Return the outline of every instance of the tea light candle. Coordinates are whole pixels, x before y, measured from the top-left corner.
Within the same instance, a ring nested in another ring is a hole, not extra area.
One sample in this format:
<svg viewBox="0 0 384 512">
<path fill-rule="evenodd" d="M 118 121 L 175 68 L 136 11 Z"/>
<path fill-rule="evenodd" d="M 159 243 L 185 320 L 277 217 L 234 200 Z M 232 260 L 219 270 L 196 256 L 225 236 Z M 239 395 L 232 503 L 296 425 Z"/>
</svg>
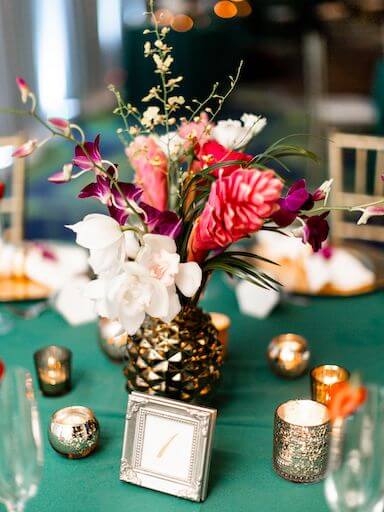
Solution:
<svg viewBox="0 0 384 512">
<path fill-rule="evenodd" d="M 99 318 L 99 343 L 102 350 L 114 361 L 122 361 L 125 355 L 128 338 L 128 334 L 123 329 L 119 322 L 105 318 Z"/>
<path fill-rule="evenodd" d="M 218 340 L 222 343 L 223 347 L 223 356 L 226 357 L 228 352 L 229 329 L 231 324 L 230 318 L 226 315 L 222 313 L 214 312 L 210 313 L 212 323 L 218 331 Z"/>
<path fill-rule="evenodd" d="M 92 410 L 86 407 L 80 406 L 71 406 L 56 411 L 52 416 L 48 431 L 49 442 L 54 449 L 59 453 L 69 458 L 82 458 L 92 453 L 97 446 L 99 439 L 99 432 L 100 434 L 99 424 Z"/>
<path fill-rule="evenodd" d="M 349 380 L 350 374 L 345 368 L 335 365 L 321 365 L 311 370 L 311 387 L 312 399 L 325 405 L 327 405 L 330 399 L 332 386 L 337 383 Z"/>
<path fill-rule="evenodd" d="M 279 375 L 290 378 L 294 378 L 302 375 L 305 371 L 307 369 L 310 357 L 310 353 L 306 339 L 296 334 L 289 333 L 280 335 L 274 338 L 270 343 L 267 350 L 267 359 L 273 371 Z"/>
<path fill-rule="evenodd" d="M 40 388 L 43 394 L 47 396 L 59 396 L 71 390 L 71 352 L 65 348 L 52 345 L 37 351 L 34 355 L 34 360 Z"/>
<path fill-rule="evenodd" d="M 273 453 L 273 467 L 280 476 L 288 480 L 301 483 L 315 482 L 323 478 L 326 471 L 328 458 L 330 425 L 328 409 L 320 403 L 310 400 L 291 400 L 280 405 L 275 411 Z"/>
</svg>

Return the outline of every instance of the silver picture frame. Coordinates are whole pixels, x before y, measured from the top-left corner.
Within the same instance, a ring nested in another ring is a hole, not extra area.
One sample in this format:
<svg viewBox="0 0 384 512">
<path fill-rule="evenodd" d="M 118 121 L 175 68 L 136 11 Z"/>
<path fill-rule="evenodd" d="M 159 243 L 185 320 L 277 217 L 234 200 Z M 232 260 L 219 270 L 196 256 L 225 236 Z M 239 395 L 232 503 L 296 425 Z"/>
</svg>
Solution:
<svg viewBox="0 0 384 512">
<path fill-rule="evenodd" d="M 206 498 L 213 437 L 216 420 L 216 410 L 161 397 L 151 396 L 137 392 L 131 392 L 128 401 L 120 473 L 120 480 L 194 501 L 202 501 Z"/>
</svg>

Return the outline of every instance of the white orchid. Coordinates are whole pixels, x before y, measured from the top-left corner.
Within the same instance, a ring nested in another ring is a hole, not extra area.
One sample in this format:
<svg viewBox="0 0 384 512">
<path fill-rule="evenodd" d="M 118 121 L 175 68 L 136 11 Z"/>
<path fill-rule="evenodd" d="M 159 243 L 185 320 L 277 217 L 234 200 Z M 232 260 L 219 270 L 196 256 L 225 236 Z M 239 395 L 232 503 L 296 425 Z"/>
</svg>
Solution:
<svg viewBox="0 0 384 512">
<path fill-rule="evenodd" d="M 76 233 L 76 240 L 77 244 L 88 249 L 90 253 L 89 263 L 96 274 L 103 274 L 107 272 L 117 272 L 124 260 L 126 255 L 125 246 L 126 235 L 121 229 L 119 223 L 112 218 L 108 216 L 100 214 L 91 214 L 86 216 L 83 220 L 73 225 L 65 226 Z"/>
<path fill-rule="evenodd" d="M 212 131 L 212 136 L 223 146 L 230 149 L 238 149 L 247 145 L 253 137 L 259 133 L 266 126 L 266 120 L 264 117 L 246 113 L 241 117 L 241 121 L 229 119 L 219 121 Z"/>
<path fill-rule="evenodd" d="M 156 140 L 163 151 L 165 153 L 172 159 L 177 159 L 184 147 L 185 141 L 177 132 L 170 132 L 160 136 L 156 136 Z"/>
<path fill-rule="evenodd" d="M 137 255 L 136 262 L 148 269 L 151 276 L 157 279 L 167 287 L 177 286 L 181 293 L 187 297 L 192 297 L 196 292 L 201 284 L 202 276 L 202 272 L 200 267 L 196 262 L 180 263 L 180 257 L 177 253 L 176 242 L 170 237 L 161 235 L 147 234 L 143 238 L 143 246 Z"/>
<path fill-rule="evenodd" d="M 142 324 L 146 314 L 158 318 L 166 318 L 169 314 L 169 294 L 166 286 L 157 279 L 150 276 L 148 270 L 135 262 L 128 262 L 123 265 L 123 272 L 111 278 L 101 278 L 90 282 L 86 290 L 86 296 L 94 301 L 97 313 L 102 316 L 119 321 L 129 335 L 135 334 Z"/>
</svg>

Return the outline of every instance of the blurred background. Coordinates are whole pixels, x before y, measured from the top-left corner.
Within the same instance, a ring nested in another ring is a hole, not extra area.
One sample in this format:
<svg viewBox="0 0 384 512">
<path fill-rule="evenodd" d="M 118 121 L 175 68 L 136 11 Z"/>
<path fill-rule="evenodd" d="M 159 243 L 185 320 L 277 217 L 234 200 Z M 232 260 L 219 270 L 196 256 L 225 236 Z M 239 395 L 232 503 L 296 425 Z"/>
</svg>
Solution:
<svg viewBox="0 0 384 512">
<path fill-rule="evenodd" d="M 327 177 L 327 139 L 330 129 L 369 134 L 384 134 L 384 0 L 319 1 L 315 0 L 156 0 L 155 5 L 159 23 L 171 26 L 170 40 L 175 49 L 175 70 L 186 78 L 181 93 L 187 97 L 205 98 L 215 80 L 225 83 L 229 74 L 234 74 L 241 58 L 244 63 L 239 85 L 225 105 L 220 118 L 237 117 L 244 112 L 262 114 L 268 118 L 268 126 L 254 141 L 250 152 L 260 150 L 277 139 L 290 133 L 298 134 L 296 142 L 305 144 L 320 155 L 320 164 L 291 162 L 292 172 L 306 175 L 315 185 Z M 145 0 L 0 0 L 0 107 L 20 108 L 19 93 L 15 85 L 15 75 L 23 76 L 40 99 L 40 108 L 44 115 L 72 118 L 83 127 L 89 141 L 98 133 L 102 133 L 102 150 L 107 158 L 121 165 L 123 176 L 128 170 L 122 146 L 116 134 L 120 119 L 113 114 L 114 97 L 106 88 L 111 82 L 124 91 L 126 99 L 137 104 L 155 80 L 150 61 L 143 58 L 144 30 L 148 22 L 143 14 L 147 7 Z M 56 142 L 26 161 L 26 238 L 73 238 L 63 225 L 78 221 L 86 213 L 101 207 L 96 202 L 76 201 L 76 193 L 86 182 L 75 181 L 65 186 L 54 186 L 45 179 L 71 159 L 73 147 Z M 0 136 L 23 132 L 25 137 L 42 137 L 41 128 L 26 117 L 1 115 Z M 11 167 L 10 148 L 2 147 L 0 151 L 0 179 L 6 179 Z"/>
</svg>

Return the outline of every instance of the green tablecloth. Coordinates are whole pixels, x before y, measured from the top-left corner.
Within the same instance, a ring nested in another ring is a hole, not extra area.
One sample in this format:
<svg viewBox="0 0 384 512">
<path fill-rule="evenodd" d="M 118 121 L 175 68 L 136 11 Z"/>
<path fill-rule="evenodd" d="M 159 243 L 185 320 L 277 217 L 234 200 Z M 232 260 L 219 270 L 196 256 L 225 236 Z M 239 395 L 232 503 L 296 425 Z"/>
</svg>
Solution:
<svg viewBox="0 0 384 512">
<path fill-rule="evenodd" d="M 230 355 L 223 372 L 224 376 L 215 404 L 219 413 L 215 437 L 208 498 L 203 504 L 197 504 L 121 482 L 118 476 L 127 396 L 120 367 L 107 359 L 98 347 L 96 324 L 71 329 L 57 313 L 49 311 L 37 319 L 29 321 L 18 320 L 15 328 L 9 335 L 0 337 L 0 356 L 8 364 L 17 364 L 33 370 L 32 354 L 39 347 L 53 343 L 68 346 L 74 353 L 74 386 L 71 394 L 58 398 L 38 397 L 44 432 L 53 411 L 64 406 L 79 404 L 93 408 L 101 424 L 101 446 L 91 457 L 81 460 L 68 460 L 55 453 L 46 440 L 44 472 L 38 495 L 28 503 L 28 512 L 169 512 L 180 511 L 235 512 L 255 511 L 266 512 L 327 511 L 322 484 L 300 485 L 284 481 L 273 472 L 271 465 L 273 412 L 276 406 L 287 399 L 309 396 L 309 379 L 307 375 L 295 381 L 282 380 L 272 374 L 266 364 L 265 351 L 269 340 L 278 333 L 294 331 L 308 338 L 312 352 L 312 365 L 324 363 L 339 363 L 352 370 L 360 369 L 368 380 L 384 383 L 383 364 L 384 295 L 380 293 L 349 299 L 312 299 L 307 307 L 290 304 L 281 305 L 266 321 L 240 315 L 234 295 L 221 275 L 210 284 L 204 303 L 207 310 L 219 310 L 231 315 L 233 323 L 230 342 Z"/>
</svg>

